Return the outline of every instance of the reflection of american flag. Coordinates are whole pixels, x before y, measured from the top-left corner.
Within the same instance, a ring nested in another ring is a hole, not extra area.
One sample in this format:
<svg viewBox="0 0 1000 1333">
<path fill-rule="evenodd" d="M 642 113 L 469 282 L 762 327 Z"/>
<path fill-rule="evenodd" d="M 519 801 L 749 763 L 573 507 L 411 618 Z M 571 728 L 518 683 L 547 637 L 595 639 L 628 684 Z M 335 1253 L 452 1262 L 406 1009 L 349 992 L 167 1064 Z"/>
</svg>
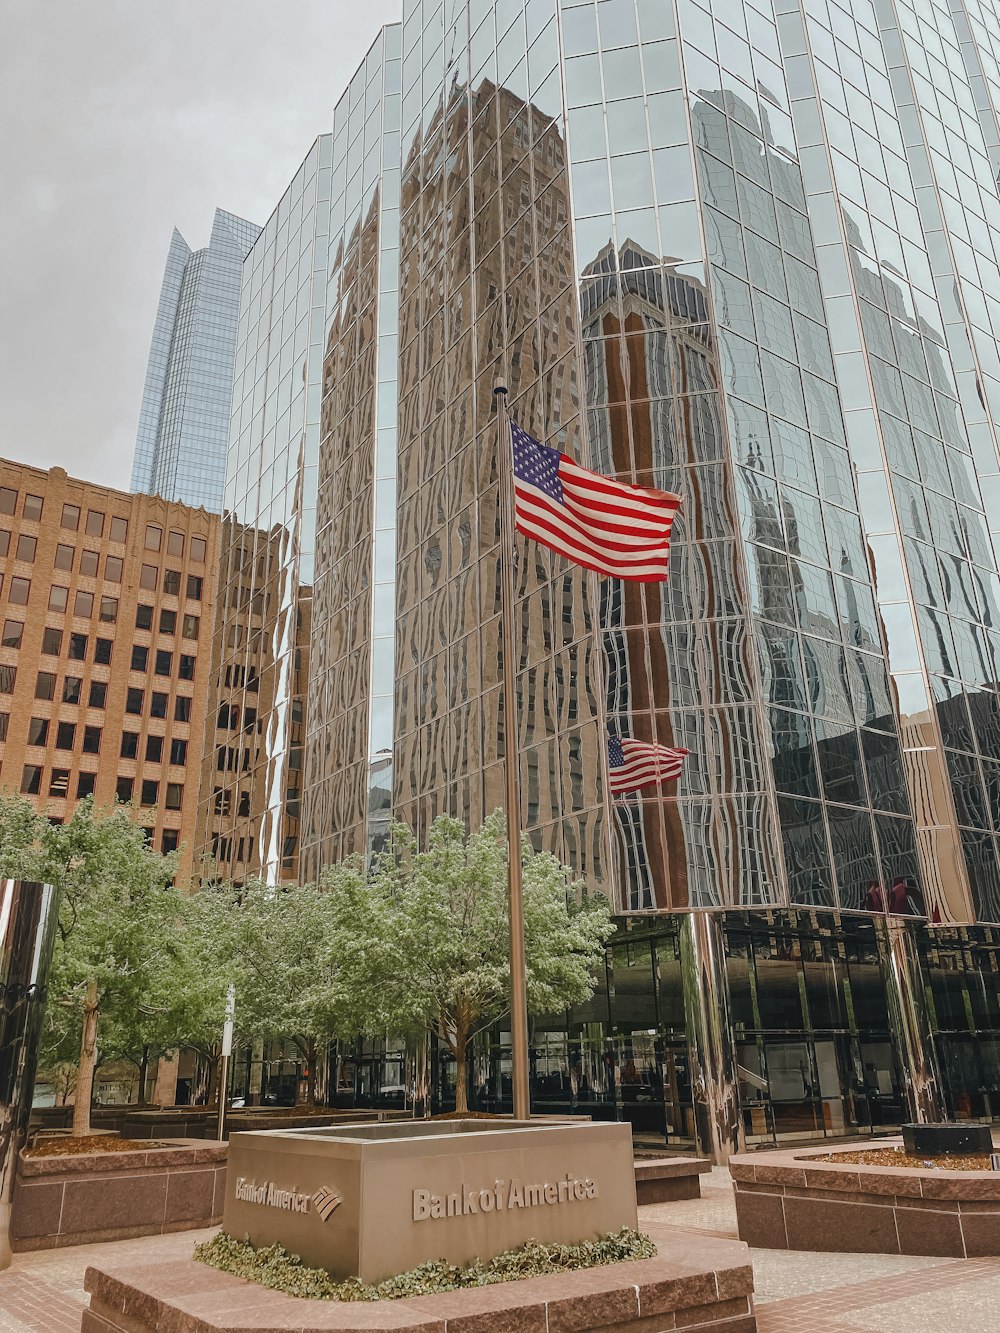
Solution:
<svg viewBox="0 0 1000 1333">
<path fill-rule="evenodd" d="M 341 1196 L 327 1186 L 321 1186 L 312 1197 L 316 1210 L 322 1220 L 326 1222 L 342 1201 Z"/>
<path fill-rule="evenodd" d="M 672 493 L 628 485 L 582 468 L 557 450 L 541 444 L 511 421 L 514 474 L 516 530 L 583 566 L 610 577 L 645 582 L 666 580 L 671 526 L 681 499 Z"/>
<path fill-rule="evenodd" d="M 613 796 L 676 779 L 680 773 L 683 762 L 689 751 L 683 748 L 672 748 L 609 735 L 608 742 L 609 774 L 609 788 Z"/>
</svg>

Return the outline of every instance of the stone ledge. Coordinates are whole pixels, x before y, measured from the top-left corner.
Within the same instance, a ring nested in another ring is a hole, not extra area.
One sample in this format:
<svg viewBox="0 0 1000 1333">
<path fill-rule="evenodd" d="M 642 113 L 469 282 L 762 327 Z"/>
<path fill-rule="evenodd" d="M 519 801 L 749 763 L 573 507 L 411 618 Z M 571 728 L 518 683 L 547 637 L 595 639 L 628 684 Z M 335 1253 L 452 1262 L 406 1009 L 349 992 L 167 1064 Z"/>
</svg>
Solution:
<svg viewBox="0 0 1000 1333">
<path fill-rule="evenodd" d="M 705 1159 L 683 1156 L 654 1159 L 638 1159 L 635 1163 L 636 1196 L 638 1206 L 690 1198 L 697 1198 L 701 1196 L 700 1175 L 711 1171 L 711 1163 Z"/>
<path fill-rule="evenodd" d="M 1000 1254 L 1000 1173 L 939 1170 L 816 1160 L 832 1150 L 821 1148 L 769 1152 L 765 1164 L 746 1153 L 731 1158 L 739 1237 L 759 1248 L 949 1256 L 959 1258 Z M 900 1139 L 858 1143 L 840 1150 L 844 1152 L 896 1145 Z"/>
<path fill-rule="evenodd" d="M 226 1163 L 228 1156 L 228 1142 L 208 1144 L 199 1139 L 172 1139 L 168 1147 L 106 1152 L 84 1153 L 62 1156 L 34 1157 L 21 1152 L 18 1163 L 18 1178 L 23 1179 L 51 1179 L 59 1177 L 84 1175 L 99 1176 L 140 1171 L 148 1167 L 191 1165 L 210 1163 Z"/>
<path fill-rule="evenodd" d="M 262 1288 L 188 1259 L 148 1265 L 124 1264 L 88 1268 L 85 1283 L 92 1305 L 83 1315 L 80 1333 L 282 1333 L 365 1333 L 377 1329 L 422 1333 L 651 1333 L 682 1328 L 707 1333 L 756 1333 L 752 1302 L 752 1273 L 745 1244 L 711 1238 L 686 1238 L 653 1227 L 648 1227 L 660 1250 L 656 1258 L 475 1289 L 378 1303 L 338 1303 L 304 1300 Z"/>
</svg>

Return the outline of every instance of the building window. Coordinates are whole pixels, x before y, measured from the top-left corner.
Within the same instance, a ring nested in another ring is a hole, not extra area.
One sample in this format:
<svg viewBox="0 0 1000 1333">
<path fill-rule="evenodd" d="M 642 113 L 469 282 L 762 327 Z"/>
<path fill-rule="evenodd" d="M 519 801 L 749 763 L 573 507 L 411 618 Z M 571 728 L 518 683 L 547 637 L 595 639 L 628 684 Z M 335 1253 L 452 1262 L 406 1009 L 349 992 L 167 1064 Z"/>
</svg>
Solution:
<svg viewBox="0 0 1000 1333">
<path fill-rule="evenodd" d="M 93 795 L 95 790 L 96 780 L 96 773 L 80 772 L 78 776 L 77 793 L 77 799 L 83 799 Z"/>
<path fill-rule="evenodd" d="M 48 605 L 49 609 L 56 612 L 65 612 L 68 604 L 68 588 L 60 585 L 52 585 L 50 589 Z"/>
<path fill-rule="evenodd" d="M 80 507 L 72 504 L 64 504 L 62 510 L 61 527 L 73 531 L 78 531 L 81 512 Z"/>
<path fill-rule="evenodd" d="M 8 619 L 4 622 L 2 641 L 2 647 L 16 649 L 21 646 L 24 624 L 20 621 Z"/>
<path fill-rule="evenodd" d="M 22 773 L 21 792 L 25 794 L 38 795 L 40 790 L 42 775 L 42 767 L 34 765 L 24 765 Z"/>
<path fill-rule="evenodd" d="M 140 585 L 143 589 L 155 591 L 157 584 L 158 567 L 153 565 L 142 564 L 140 574 Z"/>
<path fill-rule="evenodd" d="M 16 667 L 8 665 L 0 665 L 0 694 L 12 694 L 16 680 Z"/>
<path fill-rule="evenodd" d="M 29 722 L 27 745 L 32 746 L 43 746 L 47 744 L 49 725 L 49 719 L 33 717 Z"/>
<path fill-rule="evenodd" d="M 180 810 L 182 805 L 183 793 L 183 784 L 173 783 L 168 782 L 166 785 L 165 808 L 169 810 Z"/>
<path fill-rule="evenodd" d="M 86 534 L 99 537 L 103 535 L 105 513 L 98 511 L 89 510 L 87 515 L 86 524 Z"/>
<path fill-rule="evenodd" d="M 162 692 L 154 691 L 151 694 L 150 716 L 154 718 L 160 718 L 165 719 L 167 715 L 168 694 Z"/>
<path fill-rule="evenodd" d="M 169 854 L 177 850 L 179 838 L 179 832 L 176 830 L 164 830 L 162 834 L 161 849 L 163 854 Z"/>
<path fill-rule="evenodd" d="M 97 577 L 99 572 L 99 552 L 84 549 L 81 553 L 80 560 L 80 574 L 89 577 Z"/>
<path fill-rule="evenodd" d="M 162 528 L 156 525 L 148 524 L 145 530 L 145 549 L 155 552 L 160 552 L 162 541 Z"/>
<path fill-rule="evenodd" d="M 155 655 L 155 674 L 161 676 L 170 676 L 172 668 L 172 659 L 173 655 L 171 651 L 159 649 Z"/>
<path fill-rule="evenodd" d="M 89 691 L 89 698 L 88 702 L 90 708 L 104 709 L 106 705 L 107 687 L 106 683 L 94 680 L 90 682 Z"/>
<path fill-rule="evenodd" d="M 170 595 L 179 595 L 181 583 L 181 575 L 179 570 L 168 569 L 164 571 L 164 593 Z"/>
<path fill-rule="evenodd" d="M 175 699 L 175 703 L 174 720 L 180 722 L 189 722 L 191 713 L 191 697 L 179 695 Z"/>
<path fill-rule="evenodd" d="M 6 741 L 9 722 L 9 713 L 0 713 L 0 741 Z"/>
<path fill-rule="evenodd" d="M 144 692 L 141 688 L 129 687 L 127 690 L 125 711 L 129 714 L 135 715 L 139 715 L 143 712 Z"/>
<path fill-rule="evenodd" d="M 140 645 L 133 645 L 131 657 L 131 669 L 135 671 L 146 672 L 148 665 L 148 659 L 149 651 L 148 647 Z"/>
<path fill-rule="evenodd" d="M 38 672 L 36 679 L 35 698 L 39 699 L 50 700 L 54 699 L 55 693 L 56 677 L 54 673 L 44 672 Z"/>
<path fill-rule="evenodd" d="M 54 567 L 61 570 L 68 571 L 72 571 L 74 562 L 75 548 L 71 545 L 59 543 L 56 547 L 54 562 Z"/>
<path fill-rule="evenodd" d="M 9 530 L 4 529 L 0 529 L 0 557 L 8 557 L 10 546 L 10 540 L 11 534 Z"/>
<path fill-rule="evenodd" d="M 128 803 L 132 798 L 134 787 L 134 779 L 130 777 L 118 777 L 116 787 L 116 799 L 123 803 Z"/>
<path fill-rule="evenodd" d="M 176 621 L 177 615 L 176 611 L 164 609 L 160 614 L 159 631 L 163 634 L 174 635 L 176 628 Z"/>
<path fill-rule="evenodd" d="M 108 555 L 105 561 L 105 580 L 121 584 L 123 572 L 123 559 L 120 557 Z"/>
<path fill-rule="evenodd" d="M 172 556 L 183 557 L 185 541 L 183 532 L 172 530 L 168 532 L 167 549 L 167 553 Z"/>
<path fill-rule="evenodd" d="M 78 590 L 75 595 L 74 608 L 74 616 L 82 618 L 88 618 L 93 614 L 94 594 L 88 591 Z"/>
<path fill-rule="evenodd" d="M 14 577 L 10 579 L 9 600 L 12 604 L 27 605 L 29 600 L 31 580 L 21 577 Z"/>
<path fill-rule="evenodd" d="M 117 598 L 106 596 L 102 596 L 100 602 L 99 620 L 103 623 L 116 623 L 118 614 L 118 609 L 119 603 Z"/>
<path fill-rule="evenodd" d="M 151 629 L 153 621 L 153 608 L 151 605 L 139 604 L 136 611 L 136 628 L 147 630 Z"/>
<path fill-rule="evenodd" d="M 16 512 L 16 505 L 18 493 L 17 490 L 0 486 L 0 513 L 12 515 Z"/>
<path fill-rule="evenodd" d="M 200 601 L 202 598 L 202 591 L 203 581 L 202 576 L 188 575 L 187 582 L 187 598 Z"/>
<path fill-rule="evenodd" d="M 41 519 L 43 510 L 43 497 L 29 493 L 25 495 L 22 513 L 24 519 L 31 521 L 38 521 Z"/>
<path fill-rule="evenodd" d="M 180 680 L 189 681 L 193 681 L 195 670 L 196 659 L 193 655 L 181 654 L 179 657 L 179 663 L 178 676 Z"/>
<path fill-rule="evenodd" d="M 133 759 L 137 758 L 139 734 L 135 732 L 127 731 L 123 731 L 121 741 L 120 754 L 122 758 L 128 758 Z"/>
<path fill-rule="evenodd" d="M 60 721 L 57 725 L 55 748 L 63 750 L 72 750 L 75 744 L 76 724 L 72 722 Z"/>
<path fill-rule="evenodd" d="M 107 665 L 111 663 L 112 658 L 113 640 L 98 637 L 96 640 L 95 647 L 95 663 Z"/>
<path fill-rule="evenodd" d="M 118 543 L 122 543 L 126 542 L 128 533 L 128 520 L 120 517 L 112 517 L 110 521 L 109 537 L 111 541 Z"/>
<path fill-rule="evenodd" d="M 206 556 L 206 542 L 205 538 L 196 536 L 191 538 L 190 553 L 190 557 L 193 562 L 198 563 L 204 563 Z"/>
<path fill-rule="evenodd" d="M 159 782 L 155 780 L 146 779 L 141 782 L 141 806 L 146 807 L 155 806 L 158 799 L 158 794 Z"/>
<path fill-rule="evenodd" d="M 80 703 L 82 695 L 82 677 L 66 676 L 64 680 L 62 699 L 64 703 L 76 705 Z"/>
<path fill-rule="evenodd" d="M 82 749 L 83 753 L 93 754 L 95 755 L 100 754 L 102 733 L 102 728 L 98 726 L 84 726 Z"/>
<path fill-rule="evenodd" d="M 30 563 L 34 562 L 37 546 L 37 538 L 31 535 L 22 533 L 18 537 L 16 548 L 15 558 L 19 561 Z"/>
<path fill-rule="evenodd" d="M 162 761 L 163 741 L 163 737 L 155 735 L 148 735 L 146 742 L 145 758 L 147 762 L 154 763 L 158 763 Z"/>
<path fill-rule="evenodd" d="M 173 765 L 185 765 L 186 761 L 188 741 L 183 739 L 172 739 L 170 749 L 170 763 Z"/>
<path fill-rule="evenodd" d="M 68 795 L 69 777 L 69 770 L 63 769 L 52 769 L 50 776 L 49 795 L 55 797 L 64 798 Z"/>
<path fill-rule="evenodd" d="M 41 651 L 44 655 L 58 656 L 61 652 L 63 637 L 62 630 L 52 627 L 44 627 Z"/>
<path fill-rule="evenodd" d="M 199 636 L 200 624 L 200 617 L 193 615 L 185 614 L 183 618 L 182 633 L 182 637 L 188 639 L 197 640 Z"/>
<path fill-rule="evenodd" d="M 69 638 L 69 645 L 68 656 L 70 660 L 85 661 L 87 655 L 88 635 L 80 633 L 70 633 Z"/>
</svg>

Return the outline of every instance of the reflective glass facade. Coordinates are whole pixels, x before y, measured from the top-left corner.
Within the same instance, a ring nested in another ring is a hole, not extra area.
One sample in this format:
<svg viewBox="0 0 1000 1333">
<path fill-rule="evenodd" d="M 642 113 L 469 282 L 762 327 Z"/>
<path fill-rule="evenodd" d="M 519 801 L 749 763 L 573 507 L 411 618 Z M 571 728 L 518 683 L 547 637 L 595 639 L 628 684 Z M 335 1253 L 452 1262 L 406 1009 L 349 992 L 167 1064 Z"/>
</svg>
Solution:
<svg viewBox="0 0 1000 1333">
<path fill-rule="evenodd" d="M 309 233 L 270 222 L 246 265 L 226 503 L 256 543 L 289 550 L 286 595 L 312 609 L 276 636 L 278 591 L 259 627 L 266 654 L 292 659 L 254 715 L 257 772 L 302 771 L 283 815 L 280 782 L 265 781 L 270 821 L 302 821 L 271 846 L 293 847 L 310 876 L 341 854 L 377 847 L 391 810 L 420 830 L 442 810 L 474 822 L 502 802 L 495 377 L 504 377 L 518 424 L 602 472 L 683 495 L 666 584 L 602 582 L 529 543 L 518 543 L 518 715 L 524 828 L 627 911 L 778 908 L 911 914 L 945 922 L 1000 919 L 1000 726 L 997 550 L 1000 221 L 1000 26 L 992 6 L 958 0 L 859 4 L 675 0 L 403 0 L 401 26 L 384 30 L 337 106 Z M 603 781 L 606 731 L 690 750 L 679 781 L 611 801 Z M 282 362 L 291 271 L 314 274 L 308 332 Z M 302 385 L 306 415 L 279 424 Z M 247 844 L 259 861 L 267 841 L 256 828 Z"/>
<path fill-rule="evenodd" d="M 133 461 L 131 489 L 219 512 L 222 508 L 232 390 L 233 366 L 243 260 L 261 230 L 257 225 L 217 208 L 208 247 L 193 252 L 176 228 L 171 239 L 153 332 Z"/>
</svg>

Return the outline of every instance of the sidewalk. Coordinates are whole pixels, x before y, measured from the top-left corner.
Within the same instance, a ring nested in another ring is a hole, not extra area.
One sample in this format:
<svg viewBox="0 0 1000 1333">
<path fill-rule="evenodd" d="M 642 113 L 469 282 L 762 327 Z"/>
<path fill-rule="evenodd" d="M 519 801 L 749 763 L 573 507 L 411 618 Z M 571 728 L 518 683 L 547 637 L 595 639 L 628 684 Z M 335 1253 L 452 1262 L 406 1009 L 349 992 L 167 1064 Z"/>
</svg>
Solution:
<svg viewBox="0 0 1000 1333">
<path fill-rule="evenodd" d="M 957 1260 L 922 1257 L 838 1254 L 753 1250 L 759 1333 L 939 1333 L 953 1325 L 964 1333 L 995 1333 L 1000 1326 L 1000 1259 Z M 82 1283 L 87 1266 L 102 1259 L 134 1257 L 137 1264 L 189 1253 L 194 1243 L 214 1233 L 208 1230 L 17 1255 L 9 1271 L 0 1275 L 0 1333 L 79 1333 L 81 1312 L 87 1302 Z M 735 1238 L 736 1226 L 732 1187 L 726 1170 L 719 1168 L 702 1177 L 703 1198 L 641 1207 L 640 1217 L 688 1234 L 704 1233 Z"/>
</svg>

